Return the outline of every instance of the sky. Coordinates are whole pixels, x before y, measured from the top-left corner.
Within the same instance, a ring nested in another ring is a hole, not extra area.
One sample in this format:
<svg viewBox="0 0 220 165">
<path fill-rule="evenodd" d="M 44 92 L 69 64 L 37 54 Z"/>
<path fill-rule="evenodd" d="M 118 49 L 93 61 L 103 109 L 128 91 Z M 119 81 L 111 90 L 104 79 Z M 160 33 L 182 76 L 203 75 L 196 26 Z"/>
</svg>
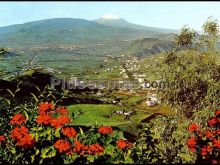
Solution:
<svg viewBox="0 0 220 165">
<path fill-rule="evenodd" d="M 154 27 L 166 28 L 173 29 L 180 29 L 184 25 L 188 25 L 196 30 L 201 30 L 201 26 L 207 19 L 210 16 L 220 21 L 220 2 L 170 2 L 138 2 L 124 1 L 118 2 L 114 1 L 102 2 L 95 1 L 79 2 L 58 2 L 45 2 L 41 1 L 37 2 L 30 2 L 26 1 L 20 2 L 4 2 L 0 1 L 0 27 L 14 24 L 18 24 L 33 21 L 51 18 L 80 18 L 90 20 L 96 19 L 104 16 L 108 18 L 111 17 L 116 18 L 120 17 L 125 19 L 130 22 L 137 24 Z"/>
</svg>

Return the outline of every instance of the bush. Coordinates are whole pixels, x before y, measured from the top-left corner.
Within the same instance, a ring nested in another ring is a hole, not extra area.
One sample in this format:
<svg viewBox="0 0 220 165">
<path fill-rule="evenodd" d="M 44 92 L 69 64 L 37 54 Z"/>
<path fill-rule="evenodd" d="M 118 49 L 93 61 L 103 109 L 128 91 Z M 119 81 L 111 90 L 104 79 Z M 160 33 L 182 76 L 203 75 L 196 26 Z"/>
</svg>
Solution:
<svg viewBox="0 0 220 165">
<path fill-rule="evenodd" d="M 203 129 L 201 129 L 199 125 L 196 123 L 191 123 L 188 128 L 188 131 L 194 135 L 189 139 L 188 138 L 187 144 L 190 150 L 195 153 L 196 157 L 196 163 L 203 164 L 220 164 L 220 110 L 217 110 L 214 117 L 210 118 L 207 123 L 207 127 Z"/>
<path fill-rule="evenodd" d="M 192 117 L 193 113 L 204 109 L 211 105 L 216 108 L 219 102 L 220 88 L 220 68 L 216 61 L 216 57 L 218 54 L 215 50 L 216 39 L 218 32 L 218 25 L 216 21 L 208 20 L 204 25 L 204 34 L 200 35 L 197 34 L 192 30 L 185 26 L 175 40 L 176 42 L 176 47 L 172 51 L 168 53 L 163 63 L 163 73 L 162 77 L 169 83 L 169 86 L 161 91 L 162 100 L 167 103 L 177 108 L 188 117 Z"/>
<path fill-rule="evenodd" d="M 7 123 L 9 124 L 2 125 L 7 127 L 7 131 L 1 132 L 5 138 L 5 142 L 1 146 L 1 153 L 0 160 L 4 162 L 11 163 L 20 163 L 24 164 L 29 163 L 40 163 L 47 162 L 51 159 L 55 160 L 59 162 L 62 162 L 60 155 L 56 155 L 56 151 L 53 146 L 53 142 L 56 138 L 60 137 L 60 132 L 59 134 L 58 128 L 67 124 L 71 120 L 68 116 L 63 114 L 57 109 L 55 109 L 53 103 L 43 103 L 40 104 L 38 113 L 33 113 L 30 117 L 26 114 L 19 113 L 9 116 L 10 120 Z M 47 127 L 50 125 L 52 127 Z M 7 155 L 7 157 L 4 156 Z"/>
</svg>

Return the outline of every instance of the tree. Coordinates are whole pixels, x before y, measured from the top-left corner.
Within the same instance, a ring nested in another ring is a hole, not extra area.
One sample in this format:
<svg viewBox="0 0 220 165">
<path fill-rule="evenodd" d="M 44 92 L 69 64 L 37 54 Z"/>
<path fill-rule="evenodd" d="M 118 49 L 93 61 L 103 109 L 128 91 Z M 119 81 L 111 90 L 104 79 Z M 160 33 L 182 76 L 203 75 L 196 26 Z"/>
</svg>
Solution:
<svg viewBox="0 0 220 165">
<path fill-rule="evenodd" d="M 175 46 L 173 50 L 166 54 L 166 57 L 163 63 L 163 75 L 168 83 L 169 85 L 167 88 L 162 90 L 161 95 L 162 99 L 169 104 L 180 109 L 187 117 L 192 117 L 192 115 L 195 111 L 199 111 L 212 105 L 212 106 L 216 107 L 219 102 L 220 90 L 220 68 L 216 61 L 216 57 L 218 54 L 215 48 L 217 39 L 218 31 L 219 33 L 218 26 L 219 28 L 217 21 L 209 18 L 203 26 L 204 34 L 200 35 L 193 30 L 185 26 L 184 26 L 179 34 L 174 38 Z"/>
</svg>

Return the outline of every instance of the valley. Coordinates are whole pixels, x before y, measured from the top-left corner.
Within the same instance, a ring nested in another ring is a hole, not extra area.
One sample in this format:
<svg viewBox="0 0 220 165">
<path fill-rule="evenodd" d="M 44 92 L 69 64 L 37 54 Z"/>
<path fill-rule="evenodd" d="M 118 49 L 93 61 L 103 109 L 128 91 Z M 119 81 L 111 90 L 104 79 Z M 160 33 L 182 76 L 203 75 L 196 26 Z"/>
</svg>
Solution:
<svg viewBox="0 0 220 165">
<path fill-rule="evenodd" d="M 121 86 L 130 81 L 140 85 L 136 90 L 129 87 L 120 87 L 117 89 L 113 89 L 113 93 L 109 94 L 108 88 L 101 90 L 102 93 L 87 94 L 87 96 L 81 95 L 75 97 L 81 100 L 76 105 L 74 101 L 68 101 L 69 110 L 75 113 L 79 113 L 79 115 L 73 124 L 79 125 L 90 126 L 97 122 L 98 125 L 110 125 L 119 127 L 124 130 L 134 134 L 138 126 L 148 117 L 156 113 L 167 114 L 169 110 L 165 112 L 161 105 L 154 107 L 149 107 L 146 102 L 150 89 L 144 86 L 144 81 L 153 81 L 161 79 L 158 75 L 159 70 L 157 68 L 162 57 L 161 53 L 165 52 L 172 48 L 169 44 L 169 38 L 174 34 L 170 34 L 171 30 L 156 29 L 131 24 L 131 28 L 126 21 L 126 27 L 117 27 L 120 23 L 123 24 L 124 20 L 117 20 L 117 26 L 113 26 L 115 20 L 105 20 L 111 21 L 111 26 L 82 20 L 72 19 L 53 19 L 2 28 L 0 28 L 0 32 L 3 37 L 0 40 L 1 45 L 6 47 L 9 51 L 17 53 L 9 56 L 2 56 L 0 66 L 7 73 L 2 77 L 6 80 L 10 80 L 16 77 L 16 75 L 31 75 L 35 72 L 39 72 L 52 75 L 58 78 L 67 80 L 73 78 L 79 81 L 112 81 L 117 82 Z M 135 114 L 126 119 L 124 115 L 110 115 L 117 110 L 135 111 Z M 81 99 L 85 97 L 99 99 L 102 104 L 98 105 L 94 104 L 86 104 Z M 100 34 L 89 31 L 93 29 L 102 31 L 102 41 L 98 40 Z M 84 32 L 80 33 L 83 28 L 90 34 L 95 34 L 95 36 L 88 36 Z M 40 37 L 42 34 L 41 28 L 45 30 L 45 35 Z M 50 35 L 58 37 L 51 40 Z M 121 102 L 114 103 L 119 97 Z M 120 38 L 111 38 L 115 34 Z M 72 30 L 68 30 L 71 26 L 77 33 Z M 23 38 L 26 34 L 30 34 L 27 38 Z M 132 30 L 133 36 L 127 34 L 127 32 L 131 33 Z M 103 31 L 108 28 L 108 32 Z M 68 33 L 68 37 L 63 34 Z M 111 34 L 110 38 L 106 37 Z M 110 31 L 114 29 L 114 33 Z M 62 37 L 58 36 L 62 33 Z M 70 35 L 73 35 L 71 40 Z M 12 39 L 12 36 L 17 39 Z M 79 40 L 75 40 L 79 37 Z M 95 37 L 95 39 L 90 38 Z"/>
</svg>

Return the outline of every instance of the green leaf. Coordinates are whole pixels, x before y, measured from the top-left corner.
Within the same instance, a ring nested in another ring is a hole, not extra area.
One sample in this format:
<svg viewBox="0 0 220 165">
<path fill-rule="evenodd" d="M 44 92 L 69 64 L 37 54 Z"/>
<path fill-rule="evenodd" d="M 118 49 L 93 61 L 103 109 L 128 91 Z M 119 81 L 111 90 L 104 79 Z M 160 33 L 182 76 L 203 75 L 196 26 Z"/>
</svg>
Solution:
<svg viewBox="0 0 220 165">
<path fill-rule="evenodd" d="M 134 163 L 132 159 L 130 157 L 126 157 L 125 159 L 125 163 L 128 164 L 133 164 Z"/>
<path fill-rule="evenodd" d="M 179 153 L 179 156 L 188 162 L 191 161 L 191 158 L 188 154 L 184 153 Z"/>
<path fill-rule="evenodd" d="M 84 133 L 82 129 L 80 128 L 79 127 L 80 131 L 80 134 L 83 135 Z"/>
<path fill-rule="evenodd" d="M 109 155 L 113 156 L 114 154 L 115 147 L 112 145 L 108 145 L 105 150 L 105 152 L 108 156 Z"/>
<path fill-rule="evenodd" d="M 29 116 L 26 111 L 23 111 L 26 119 L 29 120 Z"/>
<path fill-rule="evenodd" d="M 60 138 L 60 129 L 56 129 L 54 136 L 55 134 L 55 137 Z"/>
<path fill-rule="evenodd" d="M 45 148 L 44 147 L 41 151 L 41 156 L 43 159 L 47 158 L 51 158 L 56 156 L 56 151 L 54 147 L 52 145 L 51 147 Z"/>
<path fill-rule="evenodd" d="M 87 157 L 87 159 L 89 162 L 90 163 L 94 162 L 94 156 L 90 155 Z"/>
<path fill-rule="evenodd" d="M 15 93 L 19 92 L 20 90 L 20 88 L 16 89 Z"/>
<path fill-rule="evenodd" d="M 37 92 L 41 93 L 41 91 L 39 87 L 35 85 L 35 88 L 39 91 Z"/>
<path fill-rule="evenodd" d="M 5 98 L 6 97 L 0 96 L 0 98 L 1 98 L 6 101 L 9 106 L 11 103 L 11 101 L 10 100 Z"/>
<path fill-rule="evenodd" d="M 39 101 L 36 96 L 37 95 L 35 95 L 32 93 L 30 93 L 33 97 L 34 98 L 36 103 Z"/>
<path fill-rule="evenodd" d="M 11 94 L 11 95 L 14 99 L 15 94 L 14 96 L 13 92 L 9 89 L 6 90 Z"/>
</svg>

